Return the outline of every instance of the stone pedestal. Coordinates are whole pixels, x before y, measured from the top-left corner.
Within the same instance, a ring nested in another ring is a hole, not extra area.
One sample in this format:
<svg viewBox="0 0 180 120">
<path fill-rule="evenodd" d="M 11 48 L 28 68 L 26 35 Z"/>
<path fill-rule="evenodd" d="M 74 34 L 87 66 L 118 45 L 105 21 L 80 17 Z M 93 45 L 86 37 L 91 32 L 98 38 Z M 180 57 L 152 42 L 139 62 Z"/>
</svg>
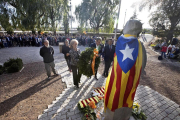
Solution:
<svg viewBox="0 0 180 120">
<path fill-rule="evenodd" d="M 59 48 L 61 54 L 62 52 L 62 46 L 65 44 L 63 42 L 59 42 Z"/>
</svg>

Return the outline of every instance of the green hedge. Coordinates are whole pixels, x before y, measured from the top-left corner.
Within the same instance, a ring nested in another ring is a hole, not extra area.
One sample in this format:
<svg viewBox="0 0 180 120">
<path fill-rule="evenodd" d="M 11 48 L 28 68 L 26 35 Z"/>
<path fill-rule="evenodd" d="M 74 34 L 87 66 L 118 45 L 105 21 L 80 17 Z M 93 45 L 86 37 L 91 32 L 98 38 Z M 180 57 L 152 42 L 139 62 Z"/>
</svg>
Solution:
<svg viewBox="0 0 180 120">
<path fill-rule="evenodd" d="M 3 74 L 4 70 L 4 68 L 1 64 L 0 66 L 0 75 Z"/>
<path fill-rule="evenodd" d="M 23 65 L 22 59 L 19 58 L 15 59 L 11 58 L 6 62 L 5 62 L 3 67 L 4 67 L 5 72 L 10 73 L 18 72 L 18 71 L 22 69 Z"/>
</svg>

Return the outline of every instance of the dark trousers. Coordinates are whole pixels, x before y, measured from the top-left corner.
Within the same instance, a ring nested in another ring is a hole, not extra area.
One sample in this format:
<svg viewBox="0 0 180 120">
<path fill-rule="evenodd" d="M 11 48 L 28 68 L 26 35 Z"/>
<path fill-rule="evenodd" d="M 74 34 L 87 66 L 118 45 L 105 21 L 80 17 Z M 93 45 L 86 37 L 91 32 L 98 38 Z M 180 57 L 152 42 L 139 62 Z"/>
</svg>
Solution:
<svg viewBox="0 0 180 120">
<path fill-rule="evenodd" d="M 74 85 L 78 86 L 78 84 L 80 81 L 81 75 L 79 71 L 77 66 L 71 65 L 71 67 L 73 74 L 73 79 Z"/>
<path fill-rule="evenodd" d="M 170 55 L 171 51 L 172 50 L 168 50 L 168 54 L 166 55 Z"/>
<path fill-rule="evenodd" d="M 66 58 L 65 57 L 68 67 L 68 69 L 71 70 L 70 59 L 71 61 L 70 57 Z"/>
<path fill-rule="evenodd" d="M 55 66 L 54 61 L 50 63 L 43 63 L 45 64 L 45 68 L 47 73 L 47 76 L 50 77 L 51 75 L 51 68 L 54 74 L 56 74 Z"/>
<path fill-rule="evenodd" d="M 166 53 L 165 52 L 161 52 L 161 53 L 162 58 L 164 54 L 164 58 L 166 58 Z"/>
<path fill-rule="evenodd" d="M 30 41 L 26 41 L 26 45 L 29 46 L 30 46 Z"/>
<path fill-rule="evenodd" d="M 11 41 L 9 41 L 7 43 L 9 48 L 10 46 L 11 48 Z"/>
<path fill-rule="evenodd" d="M 108 72 L 112 61 L 110 60 L 106 60 L 105 62 L 104 75 L 104 76 L 108 76 Z"/>
</svg>

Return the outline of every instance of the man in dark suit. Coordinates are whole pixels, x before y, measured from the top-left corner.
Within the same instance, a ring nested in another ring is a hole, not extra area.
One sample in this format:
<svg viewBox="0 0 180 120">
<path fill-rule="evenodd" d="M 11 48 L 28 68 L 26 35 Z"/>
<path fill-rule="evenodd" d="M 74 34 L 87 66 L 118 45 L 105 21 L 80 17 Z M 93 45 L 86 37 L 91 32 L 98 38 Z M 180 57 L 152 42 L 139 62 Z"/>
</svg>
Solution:
<svg viewBox="0 0 180 120">
<path fill-rule="evenodd" d="M 115 46 L 111 44 L 113 43 L 112 39 L 109 39 L 108 41 L 108 45 L 105 46 L 104 51 L 103 50 L 104 56 L 105 66 L 103 76 L 107 77 L 108 76 L 108 72 L 112 61 L 113 61 L 115 50 Z"/>
<path fill-rule="evenodd" d="M 11 39 L 9 33 L 6 38 L 7 43 L 8 47 L 11 47 Z"/>
<path fill-rule="evenodd" d="M 97 41 L 94 41 L 96 42 L 91 44 L 91 48 L 96 48 L 98 50 L 99 56 L 97 57 L 100 57 L 100 55 L 102 52 L 103 45 L 102 47 L 101 42 L 102 41 L 101 37 L 98 37 L 94 39 Z M 99 69 L 95 70 L 95 79 L 98 80 L 97 77 L 97 70 Z"/>
</svg>

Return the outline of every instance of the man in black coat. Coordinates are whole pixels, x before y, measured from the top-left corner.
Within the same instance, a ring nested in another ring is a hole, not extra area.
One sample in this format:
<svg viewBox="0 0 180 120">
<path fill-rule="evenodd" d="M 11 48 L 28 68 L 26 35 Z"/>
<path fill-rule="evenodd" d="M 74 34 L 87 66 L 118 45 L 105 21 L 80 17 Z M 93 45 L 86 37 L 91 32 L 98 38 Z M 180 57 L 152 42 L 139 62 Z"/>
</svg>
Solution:
<svg viewBox="0 0 180 120">
<path fill-rule="evenodd" d="M 100 55 L 102 52 L 103 45 L 101 45 L 101 41 L 102 41 L 101 37 L 98 37 L 94 40 L 96 40 L 94 44 L 93 42 L 91 45 L 91 48 L 96 48 L 98 50 L 99 56 L 97 57 L 100 57 Z M 97 70 L 99 69 L 95 70 L 95 79 L 98 80 L 97 77 Z"/>
<path fill-rule="evenodd" d="M 111 44 L 113 43 L 112 39 L 109 39 L 108 41 L 108 45 L 105 46 L 104 51 L 103 50 L 104 56 L 105 66 L 103 76 L 107 77 L 108 76 L 108 72 L 112 61 L 113 61 L 115 50 L 115 46 Z"/>
<path fill-rule="evenodd" d="M 62 53 L 64 54 L 64 58 L 65 58 L 69 69 L 67 70 L 71 72 L 71 68 L 70 61 L 71 60 L 69 52 L 70 51 L 69 42 L 66 38 L 65 43 L 66 44 L 62 46 Z"/>
<path fill-rule="evenodd" d="M 40 50 L 40 54 L 43 58 L 43 59 L 45 65 L 45 67 L 47 74 L 49 80 L 51 76 L 51 71 L 50 67 L 51 67 L 54 74 L 55 75 L 57 76 L 58 75 L 55 70 L 54 57 L 53 58 L 54 50 L 50 45 L 49 47 L 49 41 L 47 40 L 44 41 L 44 45 Z"/>
</svg>

